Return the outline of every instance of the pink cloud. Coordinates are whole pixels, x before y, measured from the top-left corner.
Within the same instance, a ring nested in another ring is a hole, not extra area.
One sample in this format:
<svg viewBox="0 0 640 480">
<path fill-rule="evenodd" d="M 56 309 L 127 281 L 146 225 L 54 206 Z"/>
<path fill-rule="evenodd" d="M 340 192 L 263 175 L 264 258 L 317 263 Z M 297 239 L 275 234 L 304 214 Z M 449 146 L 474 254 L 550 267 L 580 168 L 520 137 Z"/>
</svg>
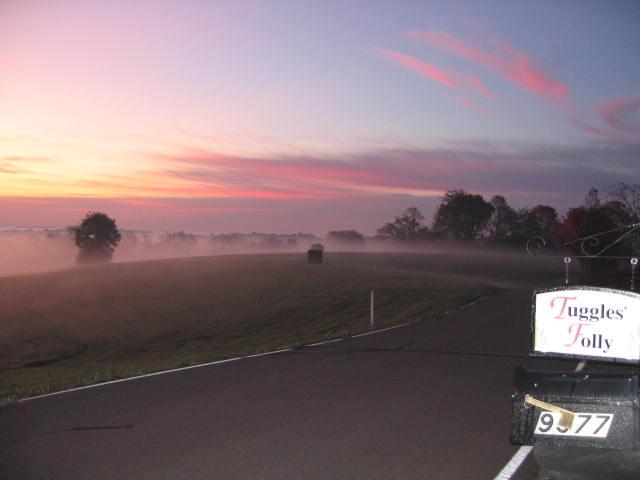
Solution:
<svg viewBox="0 0 640 480">
<path fill-rule="evenodd" d="M 448 52 L 470 60 L 482 66 L 526 91 L 548 99 L 565 108 L 569 107 L 567 99 L 568 89 L 566 85 L 547 74 L 531 59 L 524 53 L 503 42 L 495 41 L 502 54 L 486 52 L 471 45 L 446 32 L 422 31 L 412 31 L 407 33 L 408 37 L 424 42 Z"/>
<path fill-rule="evenodd" d="M 617 142 L 621 142 L 625 144 L 636 145 L 640 145 L 640 138 L 636 135 L 623 131 L 601 128 L 581 120 L 574 118 L 570 118 L 570 122 L 575 126 L 585 132 Z"/>
<path fill-rule="evenodd" d="M 617 139 L 615 135 L 611 132 L 595 126 L 581 120 L 575 118 L 571 118 L 570 121 L 573 125 L 586 132 L 599 136 L 611 139 Z"/>
<path fill-rule="evenodd" d="M 472 101 L 465 97 L 463 97 L 458 99 L 459 104 L 466 108 L 475 112 L 482 113 L 487 113 L 488 109 L 487 108 Z"/>
<path fill-rule="evenodd" d="M 498 193 L 506 195 L 517 207 L 552 201 L 557 208 L 577 205 L 592 185 L 603 186 L 632 178 L 636 173 L 640 144 L 612 140 L 579 146 L 556 146 L 513 143 L 505 145 L 480 142 L 455 142 L 431 149 L 374 149 L 356 154 L 346 154 L 336 157 L 285 157 L 253 158 L 225 155 L 194 149 L 171 155 L 148 155 L 157 161 L 157 168 L 124 184 L 120 179 L 101 178 L 95 189 L 110 194 L 103 197 L 63 197 L 31 198 L 0 196 L 0 225 L 23 224 L 63 225 L 75 223 L 89 210 L 106 211 L 126 228 L 177 229 L 196 231 L 309 231 L 324 232 L 337 227 L 375 230 L 409 205 L 435 208 L 443 192 L 451 188 L 462 188 L 488 196 Z M 625 133 L 575 119 L 575 125 L 599 136 Z M 158 185 L 153 189 L 139 190 L 144 183 Z M 361 206 L 356 212 L 351 207 L 356 204 Z M 428 217 L 431 210 L 422 210 Z"/>
<path fill-rule="evenodd" d="M 603 121 L 611 127 L 620 130 L 632 132 L 640 132 L 640 97 L 632 98 L 623 97 L 600 104 L 597 108 L 599 114 Z"/>
<path fill-rule="evenodd" d="M 274 199 L 305 199 L 339 198 L 383 189 L 422 190 L 426 187 L 421 181 L 392 171 L 370 171 L 366 165 L 355 162 L 332 160 L 320 160 L 312 158 L 260 159 L 237 157 L 229 157 L 203 151 L 194 151 L 178 157 L 163 157 L 172 165 L 163 173 L 168 179 L 175 178 L 189 182 L 204 190 L 210 189 L 210 195 L 229 197 Z"/>
<path fill-rule="evenodd" d="M 422 61 L 408 55 L 393 50 L 376 48 L 372 51 L 378 55 L 393 62 L 394 63 L 417 73 L 426 78 L 430 79 L 456 91 L 460 91 L 461 89 L 451 74 L 441 69 L 430 63 Z"/>
<path fill-rule="evenodd" d="M 467 83 L 472 86 L 475 90 L 488 97 L 495 97 L 494 93 L 481 79 L 476 76 L 472 74 L 467 74 L 466 79 Z"/>
</svg>

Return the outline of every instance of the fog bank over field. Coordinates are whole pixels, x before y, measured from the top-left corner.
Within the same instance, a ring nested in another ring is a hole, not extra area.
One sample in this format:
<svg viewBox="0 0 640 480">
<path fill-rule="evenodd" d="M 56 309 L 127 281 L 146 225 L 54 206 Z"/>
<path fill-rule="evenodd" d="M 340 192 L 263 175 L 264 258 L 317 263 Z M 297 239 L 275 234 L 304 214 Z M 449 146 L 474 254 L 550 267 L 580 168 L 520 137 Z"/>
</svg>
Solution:
<svg viewBox="0 0 640 480">
<path fill-rule="evenodd" d="M 279 236 L 254 234 L 241 241 L 229 242 L 217 241 L 219 236 L 195 235 L 182 232 L 165 233 L 122 231 L 122 240 L 114 252 L 113 262 L 126 262 L 159 259 L 222 254 L 271 252 L 278 251 L 288 252 L 302 251 L 317 240 L 311 239 L 305 242 L 297 241 L 287 242 L 287 238 L 283 239 Z M 0 276 L 75 268 L 79 250 L 74 244 L 73 238 L 63 229 L 47 228 L 6 228 L 0 231 Z"/>
<path fill-rule="evenodd" d="M 313 243 L 320 243 L 324 245 L 327 253 L 334 252 L 448 252 L 461 249 L 440 243 L 422 243 L 407 246 L 396 242 L 370 239 L 362 243 L 331 241 L 308 234 L 264 234 L 260 233 L 242 234 L 197 235 L 181 232 L 166 232 L 160 233 L 123 231 L 121 241 L 115 251 L 113 263 L 161 259 L 214 255 L 228 255 L 254 253 L 300 253 L 302 256 Z M 79 250 L 74 244 L 72 237 L 64 229 L 48 228 L 6 228 L 0 229 L 0 276 L 41 272 L 76 268 L 76 259 Z M 488 253 L 485 248 L 479 251 L 474 248 L 475 253 Z"/>
</svg>

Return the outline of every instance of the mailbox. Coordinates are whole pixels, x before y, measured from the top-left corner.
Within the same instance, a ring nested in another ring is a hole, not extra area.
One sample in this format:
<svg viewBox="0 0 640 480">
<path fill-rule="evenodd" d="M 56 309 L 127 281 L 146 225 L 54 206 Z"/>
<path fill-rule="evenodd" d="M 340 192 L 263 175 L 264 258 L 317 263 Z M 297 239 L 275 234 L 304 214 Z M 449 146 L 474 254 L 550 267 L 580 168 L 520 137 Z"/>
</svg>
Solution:
<svg viewBox="0 0 640 480">
<path fill-rule="evenodd" d="M 519 445 L 533 445 L 561 447 L 582 447 L 636 450 L 640 449 L 639 424 L 640 403 L 638 374 L 614 373 L 574 372 L 568 373 L 528 371 L 520 367 L 516 367 L 512 405 L 512 420 L 511 443 Z M 526 396 L 563 409 L 574 414 L 570 425 L 560 425 L 561 413 L 536 407 L 524 400 Z"/>
<path fill-rule="evenodd" d="M 514 445 L 532 445 L 537 463 L 555 479 L 640 479 L 640 384 L 638 372 L 600 372 L 586 371 L 556 372 L 532 371 L 516 366 L 512 399 L 512 425 L 510 439 Z M 603 361 L 613 363 L 640 364 L 640 295 L 629 291 L 590 287 L 573 286 L 538 290 L 533 295 L 531 326 L 531 348 L 533 356 Z"/>
</svg>

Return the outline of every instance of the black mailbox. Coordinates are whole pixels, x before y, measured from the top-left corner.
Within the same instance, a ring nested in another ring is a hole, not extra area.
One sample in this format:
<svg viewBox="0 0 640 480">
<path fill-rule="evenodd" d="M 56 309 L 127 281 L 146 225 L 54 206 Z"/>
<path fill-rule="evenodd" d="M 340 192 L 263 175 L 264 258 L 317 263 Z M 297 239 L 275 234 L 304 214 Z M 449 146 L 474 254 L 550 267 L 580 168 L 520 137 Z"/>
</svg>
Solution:
<svg viewBox="0 0 640 480">
<path fill-rule="evenodd" d="M 639 412 L 640 404 L 638 375 L 633 374 L 615 373 L 574 372 L 568 373 L 529 371 L 516 366 L 515 382 L 512 400 L 512 420 L 511 443 L 520 445 L 603 448 L 636 450 L 640 449 L 639 426 Z M 533 407 L 524 400 L 527 395 L 536 399 L 566 410 L 574 414 L 571 428 L 559 424 L 560 415 L 555 412 Z"/>
<path fill-rule="evenodd" d="M 512 399 L 512 425 L 510 439 L 514 445 L 531 445 L 537 462 L 553 479 L 607 480 L 640 479 L 640 380 L 636 369 L 623 372 L 599 372 L 589 371 L 557 372 L 531 371 L 516 366 Z M 640 295 L 628 291 L 582 286 L 566 287 L 537 290 L 533 297 L 531 340 L 533 356 L 595 360 L 615 363 L 640 364 Z"/>
</svg>

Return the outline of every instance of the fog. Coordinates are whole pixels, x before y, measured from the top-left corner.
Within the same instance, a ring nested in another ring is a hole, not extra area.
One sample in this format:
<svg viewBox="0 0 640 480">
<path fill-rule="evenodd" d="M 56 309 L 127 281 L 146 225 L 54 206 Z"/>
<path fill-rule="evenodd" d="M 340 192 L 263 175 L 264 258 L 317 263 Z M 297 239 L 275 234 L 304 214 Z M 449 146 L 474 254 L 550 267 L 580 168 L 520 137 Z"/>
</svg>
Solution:
<svg viewBox="0 0 640 480">
<path fill-rule="evenodd" d="M 201 236 L 179 233 L 149 233 L 123 232 L 122 240 L 115 250 L 113 263 L 184 257 L 223 254 L 302 251 L 308 246 L 301 243 L 290 244 L 282 243 L 270 245 L 266 242 L 244 242 L 231 245 L 218 245 L 207 236 Z M 78 250 L 69 234 L 63 230 L 29 230 L 14 229 L 0 232 L 0 276 L 4 276 L 75 268 Z"/>
<path fill-rule="evenodd" d="M 365 243 L 333 242 L 306 234 L 279 235 L 254 233 L 249 234 L 197 235 L 180 232 L 167 233 L 137 232 L 124 231 L 121 242 L 116 249 L 112 261 L 115 263 L 159 259 L 213 255 L 226 255 L 256 253 L 304 253 L 314 242 L 323 244 L 327 252 L 415 252 L 444 253 L 463 250 L 459 247 L 441 243 L 406 245 L 392 242 L 370 239 Z M 4 276 L 76 268 L 76 259 L 78 251 L 71 237 L 65 230 L 55 229 L 8 229 L 0 232 L 0 276 Z M 495 254 L 499 252 L 484 248 L 472 248 L 474 253 Z M 509 253 L 501 249 L 500 253 Z"/>
</svg>

